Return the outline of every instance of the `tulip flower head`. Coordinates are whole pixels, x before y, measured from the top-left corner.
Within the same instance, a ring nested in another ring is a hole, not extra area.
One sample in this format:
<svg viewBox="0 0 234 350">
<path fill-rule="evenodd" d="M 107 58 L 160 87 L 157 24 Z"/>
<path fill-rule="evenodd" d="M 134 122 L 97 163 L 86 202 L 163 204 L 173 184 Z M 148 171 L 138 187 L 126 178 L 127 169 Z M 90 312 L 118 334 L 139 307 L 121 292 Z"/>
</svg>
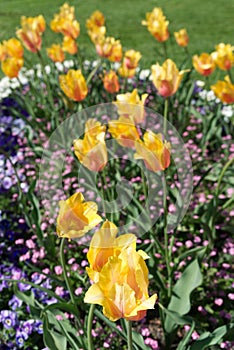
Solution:
<svg viewBox="0 0 234 350">
<path fill-rule="evenodd" d="M 97 54 L 101 57 L 107 58 L 109 60 L 113 62 L 117 62 L 121 61 L 122 57 L 122 46 L 119 40 L 116 40 L 112 37 L 100 37 L 96 44 L 96 50 Z"/>
<path fill-rule="evenodd" d="M 154 172 L 165 170 L 170 164 L 170 143 L 162 140 L 162 134 L 156 134 L 151 131 L 147 131 L 144 135 L 143 140 L 137 140 L 135 143 L 136 152 L 134 156 L 135 159 L 142 159 L 144 162 L 147 169 Z"/>
<path fill-rule="evenodd" d="M 23 57 L 23 48 L 20 42 L 20 41 L 15 38 L 12 38 L 7 41 L 4 41 L 3 44 L 0 44 L 0 55 L 1 67 L 4 74 L 10 78 L 14 78 L 17 77 L 19 72 L 22 67 L 24 62 Z"/>
<path fill-rule="evenodd" d="M 146 255 L 144 252 L 142 257 L 141 252 L 137 252 L 131 245 L 127 249 L 123 249 L 118 256 L 111 256 L 104 265 L 99 273 L 99 278 L 98 282 L 93 284 L 86 293 L 84 301 L 85 303 L 98 304 L 103 307 L 103 314 L 112 321 L 116 321 L 119 319 L 124 318 L 127 320 L 138 321 L 144 318 L 148 309 L 153 309 L 157 298 L 156 293 L 149 298 L 148 291 L 148 270 L 144 259 Z"/>
<path fill-rule="evenodd" d="M 73 142 L 75 154 L 79 160 L 81 164 L 87 168 L 92 171 L 98 172 L 102 170 L 105 166 L 108 160 L 107 151 L 105 140 L 105 126 L 103 126 L 98 122 L 93 119 L 89 119 L 86 123 L 85 134 L 83 140 L 77 139 Z"/>
<path fill-rule="evenodd" d="M 215 62 L 212 56 L 207 53 L 202 53 L 200 56 L 196 55 L 193 56 L 193 65 L 197 72 L 204 76 L 208 76 L 211 74 L 212 74 L 216 67 Z"/>
<path fill-rule="evenodd" d="M 230 104 L 234 103 L 234 83 L 233 85 L 229 77 L 230 76 L 225 76 L 224 81 L 219 81 L 215 84 L 211 86 L 211 88 L 215 94 L 222 102 Z"/>
<path fill-rule="evenodd" d="M 141 58 L 142 57 L 139 51 L 131 50 L 129 50 L 125 52 L 125 53 L 123 62 L 125 67 L 129 69 L 136 69 Z"/>
<path fill-rule="evenodd" d="M 61 45 L 57 44 L 53 44 L 50 48 L 47 48 L 47 53 L 51 60 L 55 62 L 63 62 L 65 58 L 65 56 L 62 48 Z"/>
<path fill-rule="evenodd" d="M 73 38 L 66 36 L 64 36 L 62 46 L 62 50 L 65 52 L 67 52 L 72 55 L 76 54 L 78 51 L 78 47 L 75 40 Z"/>
<path fill-rule="evenodd" d="M 91 16 L 86 22 L 86 27 L 88 30 L 88 34 L 93 42 L 96 43 L 102 38 L 105 36 L 106 32 L 106 27 L 104 26 L 105 22 L 105 18 L 103 14 L 99 11 L 95 11 Z"/>
<path fill-rule="evenodd" d="M 159 63 L 157 63 L 151 67 L 153 83 L 157 89 L 159 94 L 165 98 L 174 95 L 177 91 L 179 87 L 180 83 L 185 72 L 189 70 L 185 70 L 179 71 L 176 65 L 171 59 L 167 59 L 163 64 L 164 65 L 160 66 Z"/>
<path fill-rule="evenodd" d="M 75 101 L 82 101 L 87 96 L 88 92 L 88 88 L 84 77 L 82 74 L 81 70 L 77 70 L 69 69 L 66 75 L 60 75 L 59 78 L 60 86 L 66 96 Z"/>
<path fill-rule="evenodd" d="M 119 83 L 118 77 L 116 73 L 112 70 L 109 70 L 111 71 L 105 73 L 103 80 L 103 83 L 105 90 L 112 94 L 118 92 L 120 88 Z"/>
<path fill-rule="evenodd" d="M 61 33 L 65 36 L 67 36 L 73 39 L 75 39 L 79 36 L 80 32 L 80 26 L 79 22 L 75 19 L 75 12 L 74 7 L 69 6 L 66 2 L 61 8 L 60 6 L 60 13 L 54 15 L 54 19 L 51 21 L 50 26 L 52 30 L 53 31 L 57 33 Z"/>
<path fill-rule="evenodd" d="M 234 52 L 234 47 L 229 44 L 220 43 L 215 47 L 216 49 L 216 51 L 211 54 L 213 59 L 214 60 L 216 65 L 222 70 L 230 70 L 231 68 L 234 64 L 234 55 L 233 50 Z"/>
<path fill-rule="evenodd" d="M 59 237 L 63 237 L 71 239 L 80 237 L 99 224 L 103 220 L 97 213 L 98 209 L 96 203 L 92 202 L 85 202 L 82 193 L 76 193 L 66 200 L 59 201 L 60 210 L 57 219 L 57 233 Z"/>
<path fill-rule="evenodd" d="M 116 97 L 116 101 L 113 102 L 117 107 L 119 115 L 124 116 L 130 119 L 136 124 L 141 123 L 144 121 L 145 115 L 144 107 L 145 101 L 148 95 L 149 94 L 143 94 L 140 99 L 137 89 L 134 89 L 131 93 L 119 94 Z"/>
<path fill-rule="evenodd" d="M 174 32 L 174 34 L 177 44 L 182 47 L 187 47 L 188 45 L 189 39 L 186 29 L 181 29 L 180 31 L 176 32 Z"/>
<path fill-rule="evenodd" d="M 121 146 L 126 147 L 134 148 L 135 146 L 135 141 L 139 139 L 140 137 L 136 127 L 134 123 L 129 118 L 122 116 L 117 120 L 113 120 L 108 123 L 109 127 L 108 129 L 112 136 Z"/>
<path fill-rule="evenodd" d="M 169 21 L 167 21 L 165 17 L 161 8 L 154 8 L 152 12 L 146 14 L 146 20 L 142 21 L 142 25 L 143 25 L 147 26 L 148 30 L 155 38 L 157 41 L 162 42 L 166 41 L 169 37 L 169 33 L 168 29 Z"/>
<path fill-rule="evenodd" d="M 42 34 L 45 30 L 45 22 L 44 17 L 40 15 L 41 16 L 33 17 L 21 17 L 21 29 L 17 30 L 16 34 L 26 48 L 30 51 L 34 53 L 37 53 L 41 48 L 42 40 L 41 36 Z"/>
</svg>

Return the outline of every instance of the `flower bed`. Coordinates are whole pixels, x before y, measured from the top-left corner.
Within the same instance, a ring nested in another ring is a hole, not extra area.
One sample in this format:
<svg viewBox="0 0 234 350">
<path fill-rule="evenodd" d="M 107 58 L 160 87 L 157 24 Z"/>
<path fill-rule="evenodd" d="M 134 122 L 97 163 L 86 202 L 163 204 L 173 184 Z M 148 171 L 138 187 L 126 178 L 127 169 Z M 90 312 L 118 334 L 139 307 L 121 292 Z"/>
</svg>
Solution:
<svg viewBox="0 0 234 350">
<path fill-rule="evenodd" d="M 1 176 L 0 249 L 1 256 L 0 273 L 1 308 L 0 315 L 0 349 L 122 349 L 233 349 L 233 277 L 232 262 L 234 253 L 233 228 L 233 114 L 234 88 L 231 69 L 234 64 L 233 46 L 218 44 L 215 53 L 190 56 L 187 48 L 189 39 L 185 29 L 175 33 L 176 42 L 185 49 L 185 69 L 179 70 L 174 62 L 167 57 L 168 23 L 161 9 L 155 8 L 142 23 L 163 46 L 165 55 L 163 65 L 157 62 L 148 70 L 142 70 L 139 65 L 141 54 L 132 49 L 123 51 L 120 41 L 106 35 L 105 18 L 98 10 L 87 20 L 88 33 L 96 49 L 98 59 L 92 62 L 83 59 L 81 50 L 76 47 L 80 29 L 71 6 L 64 4 L 51 22 L 51 29 L 62 36 L 62 42 L 46 49 L 52 63 L 45 65 L 41 48 L 43 31 L 47 28 L 43 17 L 23 18 L 16 37 L 0 44 L 0 58 L 3 72 L 7 75 L 0 83 Z M 224 80 L 212 85 L 193 79 L 192 65 L 205 78 L 218 68 L 228 73 Z M 33 67 L 24 67 L 24 51 L 21 42 L 28 51 L 38 56 L 39 64 Z"/>
</svg>

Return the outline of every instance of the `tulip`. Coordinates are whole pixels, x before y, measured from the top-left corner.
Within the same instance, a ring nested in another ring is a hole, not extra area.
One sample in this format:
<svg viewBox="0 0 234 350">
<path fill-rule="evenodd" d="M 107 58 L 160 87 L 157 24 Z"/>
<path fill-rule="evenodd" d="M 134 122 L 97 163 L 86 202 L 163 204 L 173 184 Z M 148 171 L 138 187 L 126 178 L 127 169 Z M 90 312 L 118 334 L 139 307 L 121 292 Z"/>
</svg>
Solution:
<svg viewBox="0 0 234 350">
<path fill-rule="evenodd" d="M 36 17 L 28 17 L 22 16 L 21 19 L 21 24 L 22 28 L 26 27 L 30 27 L 32 31 L 35 31 L 41 34 L 45 31 L 46 27 L 46 23 L 44 17 L 41 15 L 40 15 Z"/>
<path fill-rule="evenodd" d="M 121 318 L 125 318 L 127 320 L 138 321 L 146 316 L 146 310 L 153 309 L 157 298 L 156 294 L 150 297 L 148 294 L 148 270 L 145 262 L 140 252 L 136 252 L 131 245 L 127 249 L 123 249 L 119 255 L 120 256 L 111 256 L 100 271 L 99 276 L 99 281 L 93 284 L 86 293 L 84 301 L 85 303 L 98 304 L 102 306 L 104 315 L 112 321 L 116 321 Z"/>
<path fill-rule="evenodd" d="M 189 70 L 183 70 L 179 72 L 176 65 L 171 59 L 167 59 L 163 64 L 161 67 L 158 63 L 157 63 L 151 67 L 152 72 L 152 76 L 153 82 L 158 91 L 159 94 L 165 98 L 166 98 L 176 93 L 178 89 L 184 73 L 188 71 Z"/>
<path fill-rule="evenodd" d="M 23 45 L 30 51 L 34 53 L 38 53 L 36 52 L 40 51 L 42 42 L 41 35 L 38 31 L 33 30 L 28 26 L 29 27 L 26 26 L 21 29 L 17 30 L 16 35 L 17 33 L 18 38 L 22 41 Z"/>
<path fill-rule="evenodd" d="M 200 56 L 196 55 L 193 56 L 193 65 L 197 72 L 204 76 L 208 76 L 213 73 L 213 72 L 215 69 L 215 62 L 212 56 L 207 53 L 202 53 Z"/>
<path fill-rule="evenodd" d="M 14 78 L 17 77 L 19 72 L 23 65 L 24 61 L 22 58 L 19 58 L 12 57 L 5 59 L 1 64 L 1 68 L 4 74 L 10 78 Z"/>
<path fill-rule="evenodd" d="M 143 94 L 140 99 L 140 97 L 136 88 L 130 93 L 122 94 L 118 94 L 116 97 L 117 101 L 113 102 L 117 107 L 118 109 L 118 113 L 123 116 L 130 118 L 135 124 L 142 123 L 144 120 L 145 115 L 144 110 L 144 104 L 148 94 Z"/>
<path fill-rule="evenodd" d="M 63 51 L 67 52 L 72 55 L 76 54 L 78 52 L 78 48 L 76 43 L 75 40 L 70 37 L 66 36 L 64 36 L 63 43 L 62 42 L 62 47 Z"/>
<path fill-rule="evenodd" d="M 108 71 L 110 72 L 105 73 L 103 80 L 103 82 L 105 90 L 112 94 L 118 92 L 120 88 L 117 74 L 112 70 Z"/>
<path fill-rule="evenodd" d="M 104 25 L 105 23 L 105 18 L 103 14 L 99 11 L 95 11 L 91 16 L 86 22 L 86 27 L 88 30 L 88 34 L 93 42 L 96 43 L 102 38 L 104 37 L 106 33 L 106 29 Z"/>
<path fill-rule="evenodd" d="M 60 12 L 59 14 L 55 14 L 54 19 L 51 21 L 50 26 L 53 31 L 57 33 L 61 33 L 65 36 L 67 36 L 73 39 L 75 39 L 79 36 L 80 32 L 80 26 L 79 22 L 75 19 L 75 14 L 74 7 L 70 7 L 69 5 L 65 3 L 61 8 L 60 6 Z"/>
<path fill-rule="evenodd" d="M 164 16 L 161 8 L 154 8 L 152 12 L 146 14 L 146 20 L 142 21 L 142 25 L 143 25 L 147 26 L 148 30 L 159 42 L 163 42 L 167 40 L 169 38 L 169 34 L 168 27 L 169 21 L 167 21 L 165 16 Z"/>
<path fill-rule="evenodd" d="M 115 62 L 119 62 L 122 58 L 122 47 L 119 41 L 120 40 L 116 40 L 112 37 L 106 37 L 108 38 L 102 37 L 101 36 L 96 44 L 96 48 L 97 54 L 101 57 L 103 57 L 108 59 L 111 61 Z"/>
<path fill-rule="evenodd" d="M 120 75 L 121 76 L 125 78 L 132 78 L 136 73 L 136 69 L 128 69 L 123 63 L 118 70 L 118 72 Z"/>
<path fill-rule="evenodd" d="M 222 102 L 230 104 L 234 103 L 234 83 L 233 85 L 229 77 L 229 76 L 224 77 L 224 81 L 220 81 L 220 80 L 214 85 L 211 86 L 211 88 L 215 94 Z"/>
<path fill-rule="evenodd" d="M 222 70 L 230 70 L 231 68 L 234 64 L 234 52 L 233 54 L 234 47 L 229 44 L 220 43 L 215 47 L 216 49 L 216 51 L 211 54 L 213 59 L 214 60 L 216 65 Z"/>
<path fill-rule="evenodd" d="M 108 260 L 112 256 L 118 256 L 122 250 L 130 246 L 136 249 L 136 236 L 132 234 L 124 234 L 116 238 L 118 232 L 118 228 L 110 221 L 106 220 L 98 231 L 95 232 L 92 238 L 87 256 L 90 266 L 86 268 L 88 274 L 91 280 L 98 283 L 99 277 L 99 273 Z"/>
<path fill-rule="evenodd" d="M 133 50 L 129 50 L 125 52 L 123 64 L 126 68 L 131 70 L 132 69 L 136 69 L 140 60 L 142 56 L 141 56 L 140 52 Z"/>
<path fill-rule="evenodd" d="M 20 41 L 15 38 L 12 38 L 7 41 L 3 41 L 5 42 L 3 44 L 5 45 L 7 53 L 7 56 L 12 57 L 18 58 L 22 58 L 23 56 L 24 51 Z"/>
<path fill-rule="evenodd" d="M 64 52 L 63 51 L 61 45 L 57 44 L 53 44 L 50 48 L 47 48 L 47 53 L 51 60 L 55 62 L 63 62 L 65 58 Z"/>
<path fill-rule="evenodd" d="M 85 202 L 82 193 L 76 193 L 66 200 L 61 200 L 59 203 L 60 208 L 59 213 L 57 219 L 57 233 L 59 237 L 63 237 L 71 239 L 80 237 L 100 223 L 102 219 L 97 213 L 98 209 L 96 203 L 92 202 Z"/>
<path fill-rule="evenodd" d="M 4 61 L 7 57 L 7 49 L 5 45 L 6 44 L 0 44 L 0 61 Z"/>
<path fill-rule="evenodd" d="M 87 96 L 88 92 L 88 90 L 84 76 L 82 74 L 81 70 L 76 70 L 70 69 L 66 75 L 60 75 L 59 78 L 60 86 L 66 96 L 75 101 L 81 101 Z"/>
<path fill-rule="evenodd" d="M 144 162 L 147 169 L 154 172 L 165 170 L 170 164 L 170 144 L 166 141 L 162 141 L 162 134 L 156 134 L 151 131 L 148 131 L 144 133 L 143 141 L 138 139 L 135 143 L 136 152 L 134 156 L 135 159 L 142 159 Z"/>
<path fill-rule="evenodd" d="M 180 31 L 176 32 L 174 32 L 174 34 L 177 44 L 182 47 L 187 47 L 189 40 L 189 39 L 186 29 L 181 29 Z"/>
<path fill-rule="evenodd" d="M 135 140 L 138 140 L 140 137 L 138 132 L 135 126 L 132 121 L 129 118 L 122 116 L 117 120 L 113 120 L 108 123 L 109 127 L 109 131 L 111 134 L 121 146 L 126 147 L 134 148 L 135 146 Z"/>
<path fill-rule="evenodd" d="M 97 121 L 95 127 L 90 128 L 90 124 L 94 123 L 92 119 L 86 123 L 86 128 L 85 135 L 83 140 L 77 139 L 73 142 L 75 154 L 83 166 L 87 167 L 89 170 L 97 172 L 101 171 L 105 166 L 107 162 L 107 151 L 105 141 L 105 127 L 98 122 Z"/>
</svg>

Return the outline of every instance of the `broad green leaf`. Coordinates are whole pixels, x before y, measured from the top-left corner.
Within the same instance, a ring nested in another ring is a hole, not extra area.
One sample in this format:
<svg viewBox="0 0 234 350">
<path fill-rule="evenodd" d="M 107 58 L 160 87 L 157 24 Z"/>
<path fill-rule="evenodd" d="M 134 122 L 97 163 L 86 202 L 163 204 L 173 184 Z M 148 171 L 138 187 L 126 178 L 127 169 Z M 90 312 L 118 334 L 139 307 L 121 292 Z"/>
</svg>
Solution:
<svg viewBox="0 0 234 350">
<path fill-rule="evenodd" d="M 169 311 L 173 311 L 177 313 L 182 316 L 186 314 L 190 311 L 191 305 L 190 300 L 190 296 L 191 292 L 199 286 L 202 282 L 202 276 L 199 265 L 197 259 L 189 264 L 184 271 L 180 278 L 175 285 L 172 291 L 172 296 L 169 304 L 167 308 Z M 165 321 L 164 325 L 166 333 L 170 334 L 175 330 L 177 323 L 170 317 L 172 316 L 167 315 Z"/>
<path fill-rule="evenodd" d="M 67 341 L 66 337 L 65 337 L 53 329 L 49 322 L 48 318 L 47 318 L 46 314 L 44 314 L 43 327 L 43 339 L 46 346 L 51 350 L 66 350 L 67 348 Z"/>
<path fill-rule="evenodd" d="M 132 333 L 132 337 L 133 341 L 138 347 L 139 349 L 144 350 L 148 350 L 151 348 L 149 347 L 144 343 L 144 339 L 143 339 L 142 335 L 134 331 Z"/>
</svg>

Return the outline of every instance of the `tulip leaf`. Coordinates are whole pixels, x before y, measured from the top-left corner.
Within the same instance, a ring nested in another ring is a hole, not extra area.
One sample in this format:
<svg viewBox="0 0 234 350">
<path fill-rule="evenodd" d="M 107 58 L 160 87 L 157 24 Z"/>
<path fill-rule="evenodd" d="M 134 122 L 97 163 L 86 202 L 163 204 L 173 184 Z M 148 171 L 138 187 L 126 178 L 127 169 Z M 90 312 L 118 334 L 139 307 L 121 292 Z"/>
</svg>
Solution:
<svg viewBox="0 0 234 350">
<path fill-rule="evenodd" d="M 202 282 L 202 276 L 197 258 L 187 266 L 182 275 L 175 285 L 172 291 L 172 296 L 168 306 L 168 311 L 173 311 L 182 316 L 186 314 L 190 311 L 191 306 L 190 301 L 190 295 L 193 290 L 199 286 Z M 172 317 L 167 314 L 166 316 L 164 325 L 166 333 L 170 334 L 173 333 L 176 328 L 177 323 Z"/>
<path fill-rule="evenodd" d="M 190 340 L 192 334 L 195 328 L 195 322 L 193 321 L 190 329 L 185 335 L 183 339 L 182 339 L 178 345 L 176 350 L 187 350 L 187 345 Z"/>
<path fill-rule="evenodd" d="M 151 348 L 149 347 L 144 343 L 144 339 L 143 339 L 142 335 L 134 331 L 132 333 L 132 338 L 134 343 L 138 345 L 139 349 L 144 350 L 148 350 Z"/>
<path fill-rule="evenodd" d="M 50 325 L 49 320 L 46 314 L 44 315 L 43 328 L 43 339 L 46 346 L 51 350 L 66 350 L 67 348 L 67 341 L 66 337 L 65 337 L 58 332 L 54 330 L 52 326 Z"/>
<path fill-rule="evenodd" d="M 189 350 L 203 350 L 209 348 L 210 348 L 210 346 L 219 344 L 227 333 L 234 328 L 234 324 L 228 324 L 230 325 L 225 325 L 218 328 L 213 331 L 212 333 L 208 332 L 203 333 L 188 349 Z"/>
</svg>

